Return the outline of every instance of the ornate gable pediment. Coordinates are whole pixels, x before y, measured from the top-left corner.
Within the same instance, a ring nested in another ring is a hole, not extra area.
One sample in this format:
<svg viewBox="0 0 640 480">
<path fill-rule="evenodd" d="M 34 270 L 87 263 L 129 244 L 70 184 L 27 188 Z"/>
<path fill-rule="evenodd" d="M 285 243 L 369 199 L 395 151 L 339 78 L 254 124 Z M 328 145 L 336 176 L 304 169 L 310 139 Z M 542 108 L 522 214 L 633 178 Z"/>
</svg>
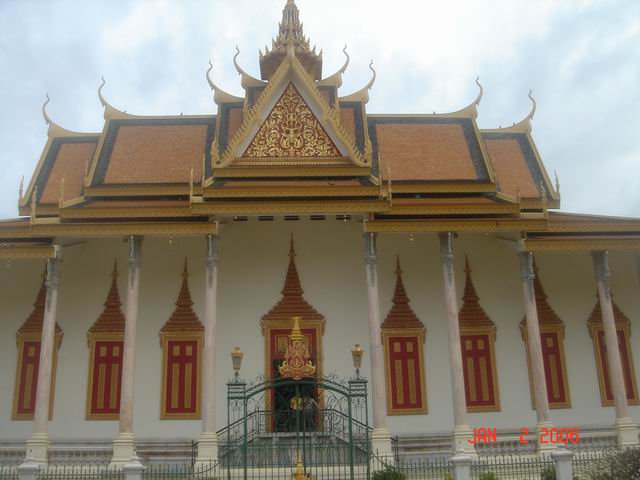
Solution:
<svg viewBox="0 0 640 480">
<path fill-rule="evenodd" d="M 261 126 L 242 156 L 244 158 L 250 158 L 263 159 L 270 158 L 274 159 L 286 157 L 293 158 L 334 158 L 343 156 L 338 149 L 294 84 L 290 82 Z"/>
<path fill-rule="evenodd" d="M 308 74 L 295 55 L 288 55 L 251 107 L 245 105 L 242 123 L 229 141 L 224 151 L 218 156 L 217 144 L 212 147 L 214 177 L 243 176 L 242 171 L 252 172 L 250 176 L 272 176 L 277 172 L 287 177 L 287 168 L 305 168 L 305 171 L 295 171 L 297 176 L 313 175 L 314 169 L 333 168 L 332 175 L 369 175 L 371 160 L 359 151 L 353 137 L 343 126 L 338 108 L 329 104 L 314 81 Z"/>
</svg>

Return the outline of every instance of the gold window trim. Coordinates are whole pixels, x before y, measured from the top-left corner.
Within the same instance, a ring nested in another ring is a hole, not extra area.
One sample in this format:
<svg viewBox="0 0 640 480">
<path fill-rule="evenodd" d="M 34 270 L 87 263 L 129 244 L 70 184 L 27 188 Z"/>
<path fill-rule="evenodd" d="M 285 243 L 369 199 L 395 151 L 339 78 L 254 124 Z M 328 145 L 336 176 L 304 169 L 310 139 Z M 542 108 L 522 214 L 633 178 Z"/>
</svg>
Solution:
<svg viewBox="0 0 640 480">
<path fill-rule="evenodd" d="M 571 408 L 571 396 L 566 367 L 566 362 L 564 346 L 564 341 L 565 333 L 563 324 L 553 325 L 547 325 L 541 324 L 539 327 L 540 333 L 555 333 L 557 336 L 560 354 L 561 370 L 563 377 L 563 387 L 566 398 L 565 402 L 548 402 L 550 409 L 560 409 Z M 528 334 L 526 328 L 526 320 L 521 326 L 522 337 L 525 344 L 530 391 L 532 409 L 535 410 L 535 400 L 531 364 L 528 341 Z"/>
<path fill-rule="evenodd" d="M 201 418 L 201 383 L 203 356 L 203 334 L 190 332 L 189 333 L 179 334 L 174 333 L 168 334 L 161 334 L 162 358 L 163 358 L 162 367 L 161 396 L 161 403 L 160 420 L 192 420 Z M 168 341 L 197 341 L 196 347 L 198 352 L 198 356 L 196 364 L 196 392 L 195 397 L 196 407 L 194 413 L 168 413 L 166 407 L 167 369 L 169 351 L 168 351 Z"/>
<path fill-rule="evenodd" d="M 11 419 L 16 421 L 29 420 L 34 420 L 34 414 L 19 414 L 18 410 L 20 379 L 22 374 L 23 365 L 24 342 L 40 342 L 40 348 L 42 348 L 41 341 L 41 335 L 27 334 L 21 334 L 17 340 L 18 352 L 14 390 L 12 413 Z M 62 341 L 62 334 L 56 333 L 54 339 L 54 344 L 52 362 L 51 380 L 49 406 L 49 420 L 53 420 L 53 413 L 55 393 L 55 389 L 57 365 L 58 351 L 60 349 Z M 37 380 L 34 386 L 37 391 Z"/>
<path fill-rule="evenodd" d="M 95 350 L 96 342 L 111 341 L 111 342 L 118 341 L 124 342 L 124 335 L 120 333 L 106 333 L 102 334 L 92 334 L 88 340 L 89 344 L 90 356 L 88 376 L 87 389 L 85 417 L 86 420 L 119 420 L 119 413 L 109 414 L 95 414 L 91 413 L 91 402 L 94 383 L 93 384 L 95 361 Z M 124 355 L 124 350 L 121 354 Z"/>
<path fill-rule="evenodd" d="M 387 411 L 387 416 L 414 415 L 424 415 L 428 414 L 428 404 L 426 383 L 426 374 L 424 358 L 424 346 L 426 338 L 426 330 L 421 328 L 419 329 L 383 329 L 382 336 L 384 351 L 385 384 Z M 418 348 L 419 366 L 419 377 L 421 382 L 422 408 L 404 409 L 393 408 L 392 383 L 391 372 L 389 362 L 390 358 L 389 343 L 391 337 L 418 338 L 418 345 L 422 348 Z"/>
<path fill-rule="evenodd" d="M 471 406 L 467 405 L 467 413 L 488 412 L 501 412 L 500 394 L 495 357 L 496 326 L 470 327 L 461 326 L 460 328 L 461 344 L 462 342 L 462 337 L 466 335 L 487 335 L 489 338 L 489 347 L 490 363 L 492 371 L 492 377 L 494 389 L 494 402 L 492 405 L 480 406 Z"/>
<path fill-rule="evenodd" d="M 593 345 L 597 371 L 601 402 L 602 407 L 614 406 L 614 400 L 609 401 L 606 397 L 606 391 L 603 364 L 598 343 L 598 333 L 604 331 L 603 323 L 590 323 L 588 326 Z M 633 353 L 630 342 L 630 327 L 628 323 L 616 322 L 616 331 L 622 331 L 626 345 L 632 383 L 633 393 L 632 399 L 627 399 L 629 405 L 640 405 L 640 401 L 638 394 L 635 367 L 633 357 Z M 626 383 L 625 385 L 625 393 L 626 391 Z"/>
</svg>

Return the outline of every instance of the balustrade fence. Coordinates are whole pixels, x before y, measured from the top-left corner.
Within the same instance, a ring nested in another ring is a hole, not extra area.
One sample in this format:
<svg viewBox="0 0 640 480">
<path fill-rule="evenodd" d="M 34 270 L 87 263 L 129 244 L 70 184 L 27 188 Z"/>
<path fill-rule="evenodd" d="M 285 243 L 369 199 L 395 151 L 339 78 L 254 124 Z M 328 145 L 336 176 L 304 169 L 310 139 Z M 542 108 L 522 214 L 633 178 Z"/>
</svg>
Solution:
<svg viewBox="0 0 640 480">
<path fill-rule="evenodd" d="M 292 460 L 288 465 L 283 462 L 270 462 L 269 467 L 254 465 L 250 468 L 231 468 L 225 463 L 175 465 L 148 464 L 141 473 L 132 475 L 124 470 L 111 468 L 107 466 L 69 465 L 49 465 L 28 477 L 15 466 L 0 465 L 0 480 L 202 480 L 344 480 L 539 480 L 561 480 L 565 478 L 556 474 L 557 463 L 549 456 L 527 455 L 510 455 L 479 457 L 470 464 L 468 473 L 461 475 L 450 459 L 442 457 L 412 459 L 404 457 L 379 457 L 374 455 L 369 464 L 359 463 L 352 469 L 346 464 L 317 463 L 311 467 L 302 467 L 302 463 Z M 604 460 L 613 450 L 578 451 L 570 461 L 573 469 L 571 480 L 585 480 L 591 478 L 588 473 L 594 471 L 594 467 L 600 471 L 606 467 Z"/>
</svg>

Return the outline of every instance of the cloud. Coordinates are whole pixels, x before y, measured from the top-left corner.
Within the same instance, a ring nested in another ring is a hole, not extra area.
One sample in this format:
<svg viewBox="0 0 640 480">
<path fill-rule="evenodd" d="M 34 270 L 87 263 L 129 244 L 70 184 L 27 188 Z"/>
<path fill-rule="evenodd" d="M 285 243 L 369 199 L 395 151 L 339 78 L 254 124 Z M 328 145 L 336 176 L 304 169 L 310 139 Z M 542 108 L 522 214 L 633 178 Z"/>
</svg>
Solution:
<svg viewBox="0 0 640 480">
<path fill-rule="evenodd" d="M 369 79 L 368 61 L 373 58 L 379 75 L 367 110 L 378 113 L 453 111 L 469 103 L 478 92 L 473 81 L 478 73 L 486 90 L 478 120 L 481 127 L 507 125 L 522 118 L 531 109 L 526 94 L 533 87 L 539 106 L 532 133 L 550 173 L 557 169 L 562 185 L 564 210 L 603 214 L 640 216 L 638 121 L 640 117 L 640 95 L 637 85 L 640 68 L 640 2 L 615 0 L 515 2 L 511 0 L 475 0 L 444 2 L 433 0 L 397 0 L 393 3 L 368 0 L 297 0 L 307 35 L 324 51 L 324 72 L 332 73 L 343 63 L 342 48 L 347 43 L 352 61 L 342 89 L 346 93 L 360 89 Z M 276 33 L 284 0 L 210 0 L 66 1 L 6 0 L 0 3 L 0 63 L 5 68 L 0 80 L 0 144 L 0 186 L 0 217 L 15 216 L 19 177 L 30 177 L 46 139 L 40 108 L 46 91 L 51 94 L 50 115 L 66 128 L 82 131 L 101 131 L 103 119 L 96 92 L 101 74 L 107 79 L 105 94 L 114 106 L 137 114 L 212 113 L 216 111 L 203 75 L 209 59 L 213 59 L 215 81 L 231 93 L 243 93 L 231 61 L 236 44 L 240 46 L 242 66 L 257 75 L 257 53 Z"/>
</svg>

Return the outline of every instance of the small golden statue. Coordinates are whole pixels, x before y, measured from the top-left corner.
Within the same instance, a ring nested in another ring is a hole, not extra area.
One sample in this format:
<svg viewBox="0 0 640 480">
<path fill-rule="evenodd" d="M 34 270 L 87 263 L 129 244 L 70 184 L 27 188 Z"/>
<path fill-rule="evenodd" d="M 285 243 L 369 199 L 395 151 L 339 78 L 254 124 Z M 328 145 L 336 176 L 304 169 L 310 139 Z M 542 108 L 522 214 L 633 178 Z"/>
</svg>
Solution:
<svg viewBox="0 0 640 480">
<path fill-rule="evenodd" d="M 314 375 L 316 371 L 316 367 L 309 358 L 307 347 L 304 341 L 304 337 L 300 329 L 300 317 L 293 317 L 293 327 L 289 337 L 289 343 L 285 355 L 285 359 L 282 364 L 278 367 L 281 378 L 290 378 L 297 381 L 306 377 L 310 377 Z"/>
<path fill-rule="evenodd" d="M 292 475 L 292 480 L 310 480 L 312 476 L 305 474 L 304 466 L 301 457 L 299 450 L 297 453 L 296 467 L 295 471 Z"/>
</svg>

